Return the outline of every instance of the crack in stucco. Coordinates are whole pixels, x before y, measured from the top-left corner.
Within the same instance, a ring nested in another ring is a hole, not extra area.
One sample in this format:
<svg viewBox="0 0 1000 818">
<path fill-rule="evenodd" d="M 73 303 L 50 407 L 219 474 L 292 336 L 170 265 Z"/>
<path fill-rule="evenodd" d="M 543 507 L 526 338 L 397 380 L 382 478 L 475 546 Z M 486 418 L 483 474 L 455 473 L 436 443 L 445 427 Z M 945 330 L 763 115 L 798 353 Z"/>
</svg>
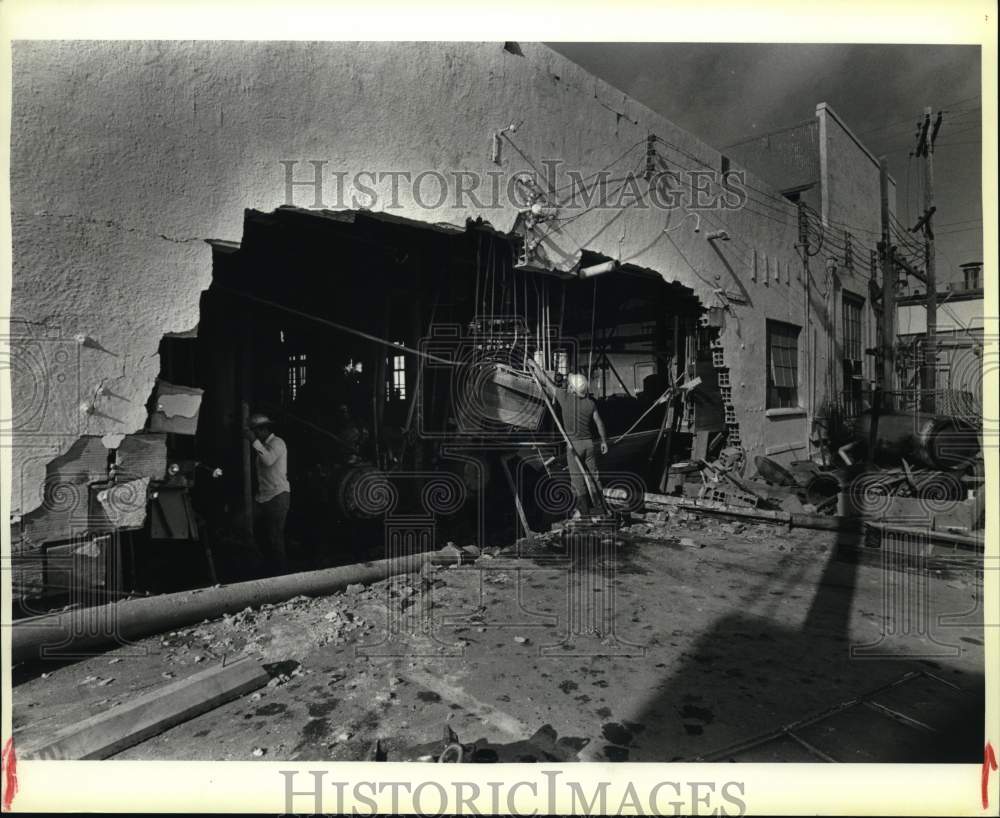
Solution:
<svg viewBox="0 0 1000 818">
<path fill-rule="evenodd" d="M 50 218 L 76 221 L 80 223 L 105 227 L 152 238 L 156 238 L 179 244 L 202 242 L 210 240 L 203 237 L 192 237 L 186 238 L 174 237 L 140 228 L 127 225 L 111 219 L 97 219 L 77 214 L 71 214 L 55 213 L 47 211 L 36 211 L 30 214 L 17 211 L 13 211 L 13 215 L 18 215 L 39 218 Z"/>
</svg>

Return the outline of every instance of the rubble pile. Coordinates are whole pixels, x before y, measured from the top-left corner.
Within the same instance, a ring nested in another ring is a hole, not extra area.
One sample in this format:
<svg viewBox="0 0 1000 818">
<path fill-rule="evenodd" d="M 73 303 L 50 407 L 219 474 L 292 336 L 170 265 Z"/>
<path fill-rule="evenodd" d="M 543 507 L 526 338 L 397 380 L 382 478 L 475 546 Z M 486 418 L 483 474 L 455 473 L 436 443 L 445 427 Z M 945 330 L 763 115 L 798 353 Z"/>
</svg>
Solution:
<svg viewBox="0 0 1000 818">
<path fill-rule="evenodd" d="M 325 646 L 343 646 L 362 641 L 383 630 L 387 617 L 416 605 L 429 610 L 437 603 L 449 601 L 452 591 L 445 580 L 448 570 L 426 561 L 420 571 L 390 577 L 368 585 L 352 584 L 342 591 L 320 597 L 298 596 L 281 603 L 251 607 L 163 635 L 159 640 L 163 657 L 168 663 L 182 666 L 209 660 L 219 661 L 239 655 L 252 656 L 268 661 L 283 661 L 301 658 L 313 648 Z M 494 559 L 493 554 L 466 549 L 462 552 L 470 563 L 481 565 Z M 499 584 L 510 581 L 504 572 L 490 572 L 489 582 Z"/>
</svg>

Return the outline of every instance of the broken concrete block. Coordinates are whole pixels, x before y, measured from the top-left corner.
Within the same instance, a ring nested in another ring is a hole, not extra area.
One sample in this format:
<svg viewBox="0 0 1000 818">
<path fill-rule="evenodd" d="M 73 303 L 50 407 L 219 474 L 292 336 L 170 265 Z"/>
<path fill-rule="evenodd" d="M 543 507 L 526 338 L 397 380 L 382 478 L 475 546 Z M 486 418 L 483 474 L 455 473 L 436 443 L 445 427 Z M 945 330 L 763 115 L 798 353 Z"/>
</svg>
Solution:
<svg viewBox="0 0 1000 818">
<path fill-rule="evenodd" d="M 467 545 L 462 547 L 462 551 L 466 554 L 470 556 L 474 559 L 479 557 L 482 553 L 480 548 L 475 545 Z"/>
<path fill-rule="evenodd" d="M 982 498 L 976 497 L 963 501 L 957 502 L 940 510 L 933 514 L 933 529 L 941 531 L 955 530 L 968 531 L 983 527 L 982 513 L 985 509 Z"/>
<path fill-rule="evenodd" d="M 125 529 L 140 529 L 144 524 L 146 519 L 148 476 L 138 479 L 112 485 L 98 492 L 96 496 L 101 508 L 110 524 L 116 528 Z"/>
<path fill-rule="evenodd" d="M 693 547 L 697 544 L 693 539 L 684 537 L 686 538 L 680 538 L 679 543 L 680 545 L 688 547 Z"/>
<path fill-rule="evenodd" d="M 364 585 L 359 583 L 353 583 L 346 586 L 345 592 L 350 595 L 356 595 L 364 590 Z"/>
</svg>

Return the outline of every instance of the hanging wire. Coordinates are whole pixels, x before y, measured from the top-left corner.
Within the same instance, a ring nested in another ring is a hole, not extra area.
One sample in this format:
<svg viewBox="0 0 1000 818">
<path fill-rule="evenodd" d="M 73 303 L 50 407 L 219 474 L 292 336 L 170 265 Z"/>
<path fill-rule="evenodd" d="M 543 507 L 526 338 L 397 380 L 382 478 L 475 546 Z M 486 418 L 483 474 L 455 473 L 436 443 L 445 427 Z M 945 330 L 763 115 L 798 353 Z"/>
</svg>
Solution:
<svg viewBox="0 0 1000 818">
<path fill-rule="evenodd" d="M 476 263 L 475 286 L 474 311 L 479 310 L 480 290 L 480 284 L 482 275 L 481 256 L 482 234 L 478 232 L 476 234 Z M 483 312 L 480 309 L 480 314 Z"/>
<path fill-rule="evenodd" d="M 598 280 L 595 276 L 592 297 L 592 309 L 590 335 L 590 340 L 588 356 L 588 366 L 587 373 L 588 383 L 591 381 L 593 373 L 592 361 L 593 359 L 593 351 L 595 342 L 596 320 L 596 300 Z"/>
<path fill-rule="evenodd" d="M 493 262 L 493 248 L 491 243 L 487 257 L 487 266 L 490 284 L 489 339 L 491 346 L 493 342 L 494 332 L 495 301 L 496 279 L 496 273 Z"/>
</svg>

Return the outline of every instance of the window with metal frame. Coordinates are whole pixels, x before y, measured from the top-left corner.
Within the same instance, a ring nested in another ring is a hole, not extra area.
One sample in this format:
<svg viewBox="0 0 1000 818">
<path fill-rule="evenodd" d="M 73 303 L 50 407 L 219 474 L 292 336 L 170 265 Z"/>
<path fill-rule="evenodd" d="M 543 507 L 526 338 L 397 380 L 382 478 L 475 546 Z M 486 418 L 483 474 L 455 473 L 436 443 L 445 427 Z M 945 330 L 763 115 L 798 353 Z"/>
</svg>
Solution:
<svg viewBox="0 0 1000 818">
<path fill-rule="evenodd" d="M 294 402 L 298 395 L 300 389 L 306 383 L 307 367 L 307 357 L 306 353 L 294 353 L 287 356 L 287 399 L 289 403 Z"/>
<path fill-rule="evenodd" d="M 391 358 L 392 366 L 392 376 L 391 387 L 387 392 L 387 400 L 392 398 L 400 400 L 406 400 L 406 363 L 404 355 L 396 355 Z"/>
<path fill-rule="evenodd" d="M 864 300 L 860 297 L 845 291 L 842 294 L 842 347 L 843 387 L 845 408 L 850 416 L 860 415 L 863 387 L 862 363 L 863 359 L 862 322 Z"/>
<path fill-rule="evenodd" d="M 767 338 L 767 391 L 766 408 L 798 408 L 798 361 L 799 357 L 798 340 L 801 328 L 784 322 L 767 320 L 766 324 Z"/>
</svg>

